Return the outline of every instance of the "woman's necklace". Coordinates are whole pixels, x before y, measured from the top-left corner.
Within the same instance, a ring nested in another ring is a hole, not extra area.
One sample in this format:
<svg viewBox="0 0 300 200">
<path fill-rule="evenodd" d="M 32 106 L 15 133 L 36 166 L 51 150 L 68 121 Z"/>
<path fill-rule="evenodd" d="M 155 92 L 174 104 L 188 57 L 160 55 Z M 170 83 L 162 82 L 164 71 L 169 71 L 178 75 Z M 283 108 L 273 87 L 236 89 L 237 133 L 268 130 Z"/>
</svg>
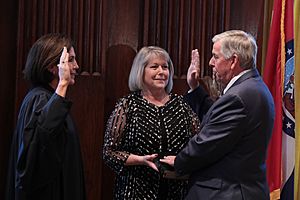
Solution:
<svg viewBox="0 0 300 200">
<path fill-rule="evenodd" d="M 168 95 L 167 93 L 163 98 L 159 99 L 161 98 L 156 98 L 155 96 L 145 95 L 142 91 L 141 94 L 145 100 L 146 99 L 149 102 L 157 106 L 162 106 L 169 101 L 170 97 L 169 93 Z"/>
</svg>

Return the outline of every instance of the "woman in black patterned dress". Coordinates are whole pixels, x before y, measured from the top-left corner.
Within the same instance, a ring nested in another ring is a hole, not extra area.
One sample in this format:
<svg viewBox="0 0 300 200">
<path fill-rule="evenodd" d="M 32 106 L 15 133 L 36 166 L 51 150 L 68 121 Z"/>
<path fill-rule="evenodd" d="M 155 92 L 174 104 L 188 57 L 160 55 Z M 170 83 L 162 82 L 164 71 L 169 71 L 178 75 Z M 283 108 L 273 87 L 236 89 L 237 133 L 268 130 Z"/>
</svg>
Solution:
<svg viewBox="0 0 300 200">
<path fill-rule="evenodd" d="M 158 199 L 183 199 L 185 192 L 186 181 L 184 180 L 166 178 L 155 163 L 157 157 L 162 155 L 176 155 L 185 145 L 189 140 L 189 138 L 197 132 L 200 123 L 198 117 L 184 101 L 182 96 L 170 93 L 173 85 L 173 80 L 174 68 L 168 53 L 164 49 L 157 47 L 152 46 L 142 48 L 135 57 L 129 77 L 129 87 L 132 93 L 120 99 L 117 103 L 107 123 L 103 151 L 103 158 L 108 166 L 115 171 L 116 175 L 114 194 L 114 199 L 149 199 L 153 200 Z"/>
</svg>

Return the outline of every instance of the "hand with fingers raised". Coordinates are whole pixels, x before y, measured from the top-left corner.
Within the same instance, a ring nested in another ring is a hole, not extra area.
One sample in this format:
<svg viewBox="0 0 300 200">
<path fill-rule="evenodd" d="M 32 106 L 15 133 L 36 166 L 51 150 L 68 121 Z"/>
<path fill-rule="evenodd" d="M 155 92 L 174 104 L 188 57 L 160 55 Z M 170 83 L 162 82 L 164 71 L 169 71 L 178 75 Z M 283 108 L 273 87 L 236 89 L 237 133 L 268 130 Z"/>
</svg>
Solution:
<svg viewBox="0 0 300 200">
<path fill-rule="evenodd" d="M 198 49 L 194 49 L 193 51 L 192 49 L 191 62 L 191 63 L 188 70 L 187 75 L 187 82 L 191 90 L 193 90 L 199 86 L 200 70 L 200 65 L 199 54 Z"/>
</svg>

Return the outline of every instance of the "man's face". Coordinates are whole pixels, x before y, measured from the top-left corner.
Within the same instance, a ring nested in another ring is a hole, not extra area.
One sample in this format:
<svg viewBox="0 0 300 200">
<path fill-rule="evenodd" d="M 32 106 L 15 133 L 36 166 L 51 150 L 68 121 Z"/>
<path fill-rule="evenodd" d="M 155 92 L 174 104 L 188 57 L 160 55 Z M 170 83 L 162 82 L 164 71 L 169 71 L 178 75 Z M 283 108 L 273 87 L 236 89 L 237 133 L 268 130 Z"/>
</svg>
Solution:
<svg viewBox="0 0 300 200">
<path fill-rule="evenodd" d="M 225 58 L 221 52 L 221 43 L 222 42 L 218 41 L 214 43 L 212 51 L 212 57 L 209 62 L 209 65 L 213 68 L 213 72 L 217 81 L 224 87 L 226 87 L 226 86 L 232 78 L 233 76 L 233 60 L 232 58 L 226 59 Z"/>
</svg>

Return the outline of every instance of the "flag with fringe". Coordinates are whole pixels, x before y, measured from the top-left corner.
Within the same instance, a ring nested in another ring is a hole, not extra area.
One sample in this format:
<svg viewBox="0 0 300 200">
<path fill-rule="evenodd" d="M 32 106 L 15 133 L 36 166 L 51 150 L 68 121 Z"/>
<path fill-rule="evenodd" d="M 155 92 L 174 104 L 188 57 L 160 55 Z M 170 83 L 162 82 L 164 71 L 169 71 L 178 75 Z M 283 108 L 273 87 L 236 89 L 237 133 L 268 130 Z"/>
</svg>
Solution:
<svg viewBox="0 0 300 200">
<path fill-rule="evenodd" d="M 273 96 L 275 103 L 275 123 L 273 133 L 268 150 L 267 167 L 267 177 L 270 190 L 270 198 L 272 199 L 291 200 L 298 195 L 295 187 L 297 183 L 296 175 L 298 174 L 298 170 L 295 171 L 295 162 L 297 153 L 296 148 L 295 132 L 296 128 L 295 95 L 295 81 L 297 76 L 295 68 L 294 33 L 294 0 L 274 0 L 273 15 L 268 44 L 267 56 L 263 74 L 264 80 L 268 86 Z"/>
</svg>

